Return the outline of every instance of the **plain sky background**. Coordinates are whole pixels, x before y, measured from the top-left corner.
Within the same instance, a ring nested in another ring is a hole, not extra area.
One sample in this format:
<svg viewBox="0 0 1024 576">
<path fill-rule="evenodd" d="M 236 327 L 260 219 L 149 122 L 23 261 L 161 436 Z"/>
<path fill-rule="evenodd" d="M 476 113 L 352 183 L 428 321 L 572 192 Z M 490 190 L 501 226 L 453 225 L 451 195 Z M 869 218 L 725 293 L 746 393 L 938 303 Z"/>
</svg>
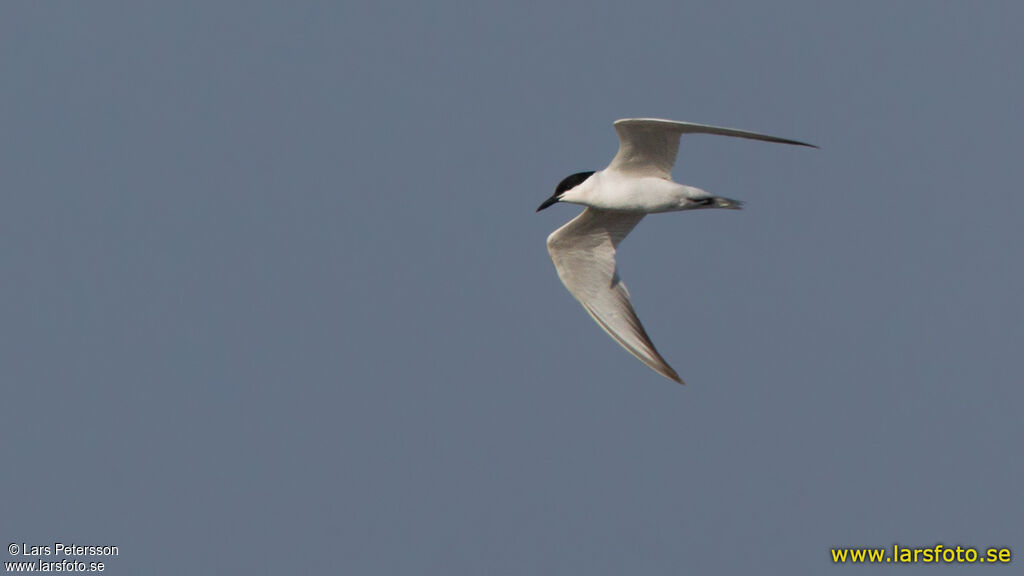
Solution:
<svg viewBox="0 0 1024 576">
<path fill-rule="evenodd" d="M 1024 554 L 1024 307 L 1023 6 L 1012 2 L 671 2 L 5 2 L 0 9 L 0 344 L 3 543 L 118 545 L 122 555 L 106 560 L 111 574 L 915 574 L 1020 573 L 1020 558 L 1011 566 L 832 566 L 830 547 L 1009 546 Z M 682 144 L 675 179 L 746 202 L 745 209 L 650 216 L 620 247 L 620 272 L 657 347 L 689 384 L 680 387 L 647 369 L 607 337 L 559 283 L 543 244 L 548 233 L 580 211 L 566 204 L 533 213 L 568 173 L 603 168 L 616 152 L 615 118 L 650 116 L 730 126 L 816 143 L 821 151 L 708 136 L 688 136 Z"/>
</svg>

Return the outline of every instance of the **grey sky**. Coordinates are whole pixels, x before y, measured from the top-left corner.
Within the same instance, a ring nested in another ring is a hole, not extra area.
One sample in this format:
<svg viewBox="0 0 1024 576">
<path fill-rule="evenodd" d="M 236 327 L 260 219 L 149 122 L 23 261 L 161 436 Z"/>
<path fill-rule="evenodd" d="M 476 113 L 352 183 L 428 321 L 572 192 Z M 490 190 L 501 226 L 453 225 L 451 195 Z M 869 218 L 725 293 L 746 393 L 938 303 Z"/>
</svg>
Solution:
<svg viewBox="0 0 1024 576">
<path fill-rule="evenodd" d="M 931 2 L 553 3 L 345 3 L 5 3 L 0 10 L 2 204 L 0 208 L 0 375 L 3 381 L 3 542 L 118 545 L 107 573 L 574 574 L 1011 574 L 1017 566 L 832 566 L 828 548 L 862 546 L 1010 546 L 1022 554 L 1024 274 L 1021 270 L 1024 91 L 1020 4 Z M 651 216 L 622 244 L 620 269 L 654 342 L 689 385 L 668 383 L 618 348 L 561 287 L 544 247 L 545 236 L 579 211 L 569 205 L 533 212 L 568 173 L 603 168 L 617 149 L 613 119 L 648 116 L 732 126 L 816 143 L 821 151 L 698 135 L 683 139 L 676 179 L 747 203 L 744 210 Z"/>
</svg>

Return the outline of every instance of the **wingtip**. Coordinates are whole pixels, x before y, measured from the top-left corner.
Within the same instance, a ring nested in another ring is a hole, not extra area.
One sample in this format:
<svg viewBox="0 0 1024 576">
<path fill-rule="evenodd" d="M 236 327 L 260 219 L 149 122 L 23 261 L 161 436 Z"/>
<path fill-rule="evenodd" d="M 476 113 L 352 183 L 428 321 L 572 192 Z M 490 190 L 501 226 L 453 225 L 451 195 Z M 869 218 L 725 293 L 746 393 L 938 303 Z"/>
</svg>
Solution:
<svg viewBox="0 0 1024 576">
<path fill-rule="evenodd" d="M 674 369 L 666 364 L 660 368 L 656 369 L 657 373 L 658 372 L 667 378 L 676 382 L 681 385 L 685 385 L 685 383 Z"/>
<path fill-rule="evenodd" d="M 777 141 L 781 143 L 806 147 L 817 149 L 820 149 L 820 147 L 816 145 L 800 141 L 789 139 L 779 138 Z"/>
</svg>

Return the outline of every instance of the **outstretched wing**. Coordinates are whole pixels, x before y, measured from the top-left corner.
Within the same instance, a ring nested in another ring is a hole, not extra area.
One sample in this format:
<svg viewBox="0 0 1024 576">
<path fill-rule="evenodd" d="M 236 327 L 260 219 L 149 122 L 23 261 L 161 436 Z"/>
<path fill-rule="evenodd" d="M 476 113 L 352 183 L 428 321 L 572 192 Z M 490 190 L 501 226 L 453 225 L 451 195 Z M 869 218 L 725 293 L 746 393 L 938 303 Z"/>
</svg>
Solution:
<svg viewBox="0 0 1024 576">
<path fill-rule="evenodd" d="M 744 138 L 779 143 L 812 147 L 816 146 L 802 142 L 751 132 L 699 124 L 666 120 L 640 118 L 638 119 L 620 119 L 614 123 L 620 142 L 619 150 L 607 169 L 639 176 L 651 176 L 669 178 L 677 155 L 680 135 L 690 133 L 701 133 Z"/>
<path fill-rule="evenodd" d="M 618 212 L 587 208 L 578 216 L 551 234 L 547 241 L 548 250 L 561 281 L 598 324 L 624 348 L 655 371 L 679 383 L 683 383 L 678 375 L 659 354 L 644 329 L 631 304 L 629 293 L 617 274 L 615 259 L 616 248 L 643 217 L 644 213 Z"/>
</svg>

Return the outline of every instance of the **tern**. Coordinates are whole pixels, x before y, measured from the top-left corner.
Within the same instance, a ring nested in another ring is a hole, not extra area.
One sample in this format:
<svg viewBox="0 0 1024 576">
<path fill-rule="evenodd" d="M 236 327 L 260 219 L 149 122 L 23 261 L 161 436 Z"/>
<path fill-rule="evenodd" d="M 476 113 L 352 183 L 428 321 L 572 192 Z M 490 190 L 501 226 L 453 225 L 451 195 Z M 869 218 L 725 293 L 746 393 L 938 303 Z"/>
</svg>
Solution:
<svg viewBox="0 0 1024 576">
<path fill-rule="evenodd" d="M 817 148 L 811 144 L 752 132 L 700 124 L 648 118 L 617 119 L 614 124 L 619 140 L 619 150 L 605 170 L 574 173 L 561 181 L 553 194 L 537 208 L 537 212 L 562 201 L 586 206 L 580 214 L 551 234 L 547 240 L 548 251 L 561 281 L 595 321 L 621 346 L 650 368 L 673 381 L 683 384 L 682 380 L 657 351 L 633 309 L 628 291 L 617 272 L 615 257 L 617 247 L 646 214 L 711 208 L 741 209 L 741 201 L 711 195 L 702 189 L 676 183 L 670 178 L 682 134 L 711 134 Z"/>
</svg>

